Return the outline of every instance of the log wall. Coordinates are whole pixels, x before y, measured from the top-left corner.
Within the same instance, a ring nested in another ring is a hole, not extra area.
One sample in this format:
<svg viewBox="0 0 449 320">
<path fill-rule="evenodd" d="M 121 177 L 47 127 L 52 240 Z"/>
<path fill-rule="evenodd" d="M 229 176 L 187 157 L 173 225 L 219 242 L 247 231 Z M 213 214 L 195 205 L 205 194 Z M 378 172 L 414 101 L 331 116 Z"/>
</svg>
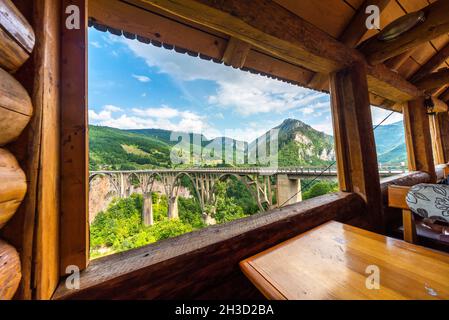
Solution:
<svg viewBox="0 0 449 320">
<path fill-rule="evenodd" d="M 60 144 L 59 111 L 59 68 L 60 2 L 52 0 L 1 0 L 0 5 L 0 181 L 0 238 L 0 267 L 4 258 L 9 268 L 0 268 L 0 299 L 18 298 L 23 299 L 50 299 L 59 281 L 59 148 Z M 20 279 L 19 290 L 16 290 Z"/>
</svg>

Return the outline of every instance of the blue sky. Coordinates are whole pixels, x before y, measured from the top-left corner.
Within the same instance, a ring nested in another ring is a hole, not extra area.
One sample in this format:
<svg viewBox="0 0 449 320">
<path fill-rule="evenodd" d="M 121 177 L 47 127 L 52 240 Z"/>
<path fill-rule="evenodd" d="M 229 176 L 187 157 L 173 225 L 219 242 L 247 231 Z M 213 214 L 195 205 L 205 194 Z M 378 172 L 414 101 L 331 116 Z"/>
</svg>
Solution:
<svg viewBox="0 0 449 320">
<path fill-rule="evenodd" d="M 100 32 L 90 27 L 89 32 L 89 123 L 127 129 L 155 128 L 191 132 L 200 132 L 210 139 L 219 136 L 225 136 L 246 141 L 251 141 L 288 118 L 296 118 L 321 131 L 332 134 L 329 95 L 252 74 L 183 54 Z M 389 112 L 373 107 L 373 119 L 374 125 L 382 120 Z M 401 115 L 397 114 L 389 119 L 388 124 L 402 119 Z"/>
</svg>

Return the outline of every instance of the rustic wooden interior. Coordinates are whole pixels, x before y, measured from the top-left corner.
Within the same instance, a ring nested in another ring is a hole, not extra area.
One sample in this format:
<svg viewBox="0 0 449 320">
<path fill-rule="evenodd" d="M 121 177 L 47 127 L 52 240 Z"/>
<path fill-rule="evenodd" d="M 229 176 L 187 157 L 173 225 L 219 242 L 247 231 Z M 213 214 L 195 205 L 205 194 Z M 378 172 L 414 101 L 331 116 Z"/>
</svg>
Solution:
<svg viewBox="0 0 449 320">
<path fill-rule="evenodd" d="M 0 0 L 0 299 L 168 299 L 172 298 L 213 299 L 257 299 L 263 297 L 238 268 L 240 261 L 331 220 L 336 220 L 392 237 L 402 222 L 401 206 L 390 207 L 388 186 L 412 186 L 419 183 L 438 181 L 435 166 L 449 163 L 449 0 L 251 0 Z M 87 26 L 148 44 L 284 81 L 300 86 L 330 93 L 332 110 L 340 192 L 320 197 L 227 224 L 216 226 L 127 252 L 89 262 L 88 210 L 87 69 Z M 406 133 L 409 173 L 379 180 L 370 104 L 403 113 Z M 419 9 L 425 13 L 426 20 L 391 41 L 379 41 L 377 34 L 393 21 Z M 75 265 L 82 269 L 80 290 L 68 290 L 63 284 L 68 265 Z M 367 5 L 377 5 L 381 10 L 381 30 L 368 30 L 365 24 Z M 67 9 L 71 4 L 79 7 L 81 28 L 66 29 Z M 433 243 L 439 250 L 448 250 L 449 245 Z M 429 99 L 433 100 L 433 110 L 427 109 Z"/>
</svg>

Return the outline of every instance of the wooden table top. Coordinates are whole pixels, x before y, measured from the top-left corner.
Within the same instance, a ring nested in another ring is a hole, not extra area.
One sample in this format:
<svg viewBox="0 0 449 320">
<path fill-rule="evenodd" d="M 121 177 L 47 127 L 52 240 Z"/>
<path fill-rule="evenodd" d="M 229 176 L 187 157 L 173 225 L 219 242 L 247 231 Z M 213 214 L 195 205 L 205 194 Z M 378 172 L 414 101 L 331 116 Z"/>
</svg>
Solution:
<svg viewBox="0 0 449 320">
<path fill-rule="evenodd" d="M 269 299 L 277 300 L 326 299 L 343 299 L 347 300 L 358 299 L 449 299 L 449 255 L 370 232 L 357 228 L 332 221 L 289 240 L 241 262 L 241 269 L 256 287 Z M 379 289 L 367 289 L 367 279 L 371 275 L 368 284 L 372 284 L 373 274 L 365 272 L 369 266 L 378 266 L 379 274 Z"/>
</svg>

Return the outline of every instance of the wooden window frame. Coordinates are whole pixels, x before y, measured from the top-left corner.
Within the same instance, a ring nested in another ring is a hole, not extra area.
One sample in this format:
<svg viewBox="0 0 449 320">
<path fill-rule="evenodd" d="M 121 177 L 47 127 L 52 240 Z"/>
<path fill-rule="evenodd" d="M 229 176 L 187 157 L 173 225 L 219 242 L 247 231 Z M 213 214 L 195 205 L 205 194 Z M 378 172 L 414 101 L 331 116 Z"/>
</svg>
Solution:
<svg viewBox="0 0 449 320">
<path fill-rule="evenodd" d="M 87 43 L 88 21 L 88 0 L 64 0 L 62 8 L 61 49 L 62 62 L 61 67 L 61 204 L 60 231 L 60 275 L 66 275 L 66 267 L 71 266 L 76 266 L 83 271 L 88 265 L 89 261 L 88 193 L 88 124 L 87 116 L 88 112 L 87 99 Z M 80 29 L 66 29 L 65 24 L 68 15 L 65 11 L 68 5 L 76 5 L 80 10 Z"/>
</svg>

